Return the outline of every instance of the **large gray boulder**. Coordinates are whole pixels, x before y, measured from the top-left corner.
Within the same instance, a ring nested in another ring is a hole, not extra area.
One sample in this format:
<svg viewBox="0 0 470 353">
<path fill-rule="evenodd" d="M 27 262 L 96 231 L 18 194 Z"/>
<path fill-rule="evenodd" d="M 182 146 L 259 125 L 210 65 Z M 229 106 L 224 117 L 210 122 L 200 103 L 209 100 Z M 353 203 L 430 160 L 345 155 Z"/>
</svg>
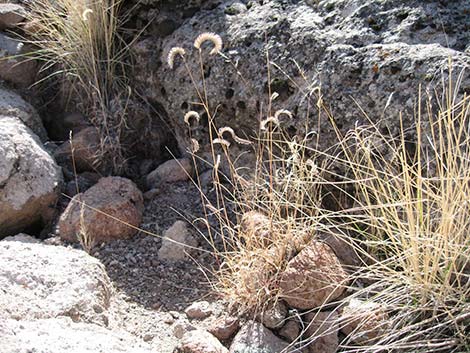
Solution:
<svg viewBox="0 0 470 353">
<path fill-rule="evenodd" d="M 17 118 L 7 117 L 0 117 L 0 239 L 6 236 L 15 234 L 23 230 L 33 226 L 45 224 L 51 221 L 54 215 L 54 207 L 59 195 L 62 178 L 62 172 L 53 159 L 45 149 L 36 135 Z"/>
<path fill-rule="evenodd" d="M 136 337 L 124 331 L 118 330 L 111 330 L 98 326 L 94 324 L 76 323 L 69 318 L 62 318 L 54 318 L 34 320 L 20 321 L 10 319 L 3 321 L 0 320 L 0 351 L 11 353 L 26 353 L 30 352 L 41 353 L 97 353 L 101 352 L 112 353 L 149 353 L 154 352 L 149 346 Z"/>
<path fill-rule="evenodd" d="M 0 321 L 8 319 L 24 322 L 61 317 L 67 317 L 76 322 L 94 323 L 105 327 L 115 321 L 108 310 L 110 306 L 113 291 L 112 286 L 103 266 L 100 262 L 83 251 L 40 243 L 33 238 L 22 235 L 3 239 L 0 244 Z M 10 351 L 0 349 L 3 352 Z"/>
<path fill-rule="evenodd" d="M 7 89 L 0 87 L 0 121 L 5 117 L 15 117 L 19 119 L 39 137 L 44 142 L 47 138 L 47 134 L 39 115 L 32 105 L 27 102 L 19 95 Z"/>
<path fill-rule="evenodd" d="M 199 33 L 209 31 L 218 33 L 224 41 L 223 52 L 234 65 L 216 55 L 209 56 L 210 48 L 203 47 L 206 85 L 211 107 L 217 107 L 216 124 L 220 127 L 228 125 L 235 129 L 239 136 L 253 136 L 259 125 L 259 109 L 267 107 L 268 85 L 279 95 L 273 104 L 273 110 L 290 109 L 294 115 L 293 119 L 284 119 L 283 126 L 291 133 L 302 132 L 306 123 L 307 102 L 310 96 L 310 128 L 321 134 L 320 148 L 327 148 L 337 139 L 328 116 L 321 116 L 319 126 L 314 114 L 317 92 L 311 90 L 321 83 L 323 99 L 343 132 L 367 120 L 359 106 L 375 121 L 383 120 L 383 126 L 393 130 L 399 126 L 398 112 L 403 111 L 406 126 L 411 122 L 416 102 L 419 85 L 431 91 L 440 84 L 441 75 L 447 75 L 448 59 L 453 59 L 454 73 L 470 65 L 470 34 L 467 17 L 462 15 L 468 6 L 468 0 L 459 0 L 450 2 L 413 0 L 409 1 L 390 0 L 254 1 L 247 2 L 226 0 L 207 6 L 195 4 L 192 11 L 182 18 L 168 10 L 171 2 L 156 3 L 159 25 L 173 23 L 173 30 L 154 36 L 150 35 L 135 45 L 138 56 L 136 78 L 145 97 L 159 103 L 178 137 L 181 151 L 186 151 L 190 145 L 188 129 L 182 118 L 189 109 L 201 111 L 201 107 L 191 103 L 200 101 L 182 61 L 176 62 L 174 70 L 170 70 L 165 60 L 172 46 L 185 47 L 187 64 L 201 90 L 199 57 L 192 43 Z M 208 150 L 208 126 L 202 122 L 190 135 L 199 139 L 200 153 Z M 270 67 L 271 82 L 268 82 L 265 49 L 269 50 L 269 60 L 276 64 Z M 462 92 L 470 87 L 470 80 L 467 72 L 460 87 Z M 236 144 L 232 144 L 231 149 L 237 149 Z M 156 72 L 153 77 L 147 72 Z"/>
</svg>

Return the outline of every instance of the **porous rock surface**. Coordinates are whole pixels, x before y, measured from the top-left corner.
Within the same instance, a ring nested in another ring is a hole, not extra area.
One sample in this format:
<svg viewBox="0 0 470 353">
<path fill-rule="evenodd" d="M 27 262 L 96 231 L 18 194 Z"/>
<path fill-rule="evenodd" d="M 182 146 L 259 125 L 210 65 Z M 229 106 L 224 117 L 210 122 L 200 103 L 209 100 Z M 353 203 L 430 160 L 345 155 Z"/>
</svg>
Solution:
<svg viewBox="0 0 470 353">
<path fill-rule="evenodd" d="M 138 230 L 132 227 L 137 227 L 141 224 L 143 209 L 143 197 L 141 192 L 133 182 L 128 179 L 119 177 L 108 177 L 99 179 L 98 183 L 83 193 L 77 194 L 71 201 L 61 216 L 58 225 L 59 236 L 65 240 L 75 242 L 79 240 L 78 235 L 81 232 L 90 237 L 95 244 L 118 239 L 126 239 L 135 235 Z"/>
<path fill-rule="evenodd" d="M 47 224 L 55 214 L 53 208 L 58 198 L 59 190 L 62 179 L 61 171 L 53 159 L 44 148 L 36 135 L 17 118 L 2 116 L 0 122 L 0 239 L 6 236 L 15 234 L 37 223 Z"/>
<path fill-rule="evenodd" d="M 209 56 L 210 44 L 203 46 L 205 84 L 212 107 L 217 107 L 216 126 L 232 126 L 239 136 L 253 136 L 259 125 L 259 106 L 266 105 L 268 89 L 265 49 L 269 50 L 269 59 L 280 67 L 271 66 L 271 90 L 280 94 L 273 104 L 273 109 L 290 109 L 295 118 L 282 121 L 283 126 L 293 132 L 304 130 L 308 94 L 317 85 L 321 84 L 323 100 L 331 111 L 339 128 L 346 130 L 367 121 L 361 107 L 374 122 L 383 119 L 381 125 L 395 131 L 399 128 L 398 112 L 403 111 L 405 124 L 410 124 L 419 86 L 431 90 L 439 85 L 442 74 L 446 75 L 448 59 L 452 59 L 455 74 L 470 64 L 470 34 L 468 18 L 469 4 L 466 0 L 447 2 L 436 0 L 413 0 L 404 2 L 399 0 L 245 1 L 217 1 L 177 3 L 166 1 L 148 1 L 144 11 L 137 14 L 142 23 L 152 18 L 152 25 L 135 46 L 137 55 L 136 78 L 145 97 L 160 104 L 179 141 L 181 152 L 186 151 L 189 145 L 188 128 L 181 117 L 190 109 L 202 111 L 194 102 L 200 102 L 185 65 L 178 61 L 172 71 L 164 61 L 171 48 L 177 46 L 185 47 L 187 64 L 197 81 L 198 89 L 202 89 L 200 67 L 197 51 L 193 46 L 194 39 L 200 33 L 210 31 L 220 35 L 224 42 L 223 52 L 232 65 L 217 55 Z M 319 125 L 310 126 L 321 135 L 320 150 L 336 139 L 328 117 L 322 115 Z M 197 131 L 192 131 L 192 137 L 199 140 L 201 151 L 209 149 L 207 124 L 200 124 Z M 461 94 L 470 87 L 468 71 L 460 87 Z M 316 103 L 314 91 L 310 104 Z"/>
<path fill-rule="evenodd" d="M 0 321 L 8 319 L 29 322 L 33 325 L 34 320 L 62 317 L 68 317 L 77 322 L 94 323 L 103 326 L 107 326 L 110 320 L 107 311 L 109 307 L 112 290 L 111 284 L 102 264 L 97 260 L 83 251 L 40 243 L 33 238 L 23 235 L 8 238 L 0 241 Z"/>
<path fill-rule="evenodd" d="M 323 305 L 336 299 L 344 292 L 348 276 L 342 267 L 337 257 L 328 245 L 320 242 L 313 241 L 297 255 L 293 259 L 289 261 L 286 268 L 282 274 L 279 286 L 281 290 L 281 297 L 292 307 L 300 309 L 312 309 Z"/>
</svg>

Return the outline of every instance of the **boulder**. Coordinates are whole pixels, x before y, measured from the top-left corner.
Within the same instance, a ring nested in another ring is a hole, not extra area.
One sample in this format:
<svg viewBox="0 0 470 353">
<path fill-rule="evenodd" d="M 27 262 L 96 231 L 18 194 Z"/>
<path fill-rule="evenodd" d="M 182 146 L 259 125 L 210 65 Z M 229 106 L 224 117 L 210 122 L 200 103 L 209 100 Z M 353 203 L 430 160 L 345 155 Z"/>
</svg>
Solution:
<svg viewBox="0 0 470 353">
<path fill-rule="evenodd" d="M 289 261 L 286 268 L 282 274 L 280 282 L 281 297 L 292 307 L 300 309 L 310 309 L 319 307 L 336 299 L 344 292 L 348 276 L 342 267 L 337 257 L 329 246 L 320 242 L 312 241 L 297 255 L 293 259 Z"/>
<path fill-rule="evenodd" d="M 308 343 L 308 348 L 310 353 L 315 353 L 319 352 L 326 353 L 334 353 L 338 351 L 339 341 L 338 335 L 339 331 L 339 316 L 337 312 L 325 311 L 327 312 L 311 312 L 306 315 L 307 328 L 304 334 L 304 338 Z"/>
<path fill-rule="evenodd" d="M 47 133 L 37 111 L 33 107 L 17 94 L 4 88 L 0 87 L 0 122 L 5 117 L 14 117 L 20 120 L 38 136 L 41 140 L 43 142 L 47 140 Z"/>
<path fill-rule="evenodd" d="M 94 324 L 79 322 L 81 323 L 73 322 L 70 318 L 63 317 L 53 318 L 20 321 L 9 319 L 0 322 L 0 352 L 17 353 L 33 352 L 40 353 L 96 353 L 100 352 L 113 353 L 147 353 L 156 352 L 151 347 L 143 342 L 138 338 L 122 330 L 111 330 Z"/>
<path fill-rule="evenodd" d="M 288 349 L 289 344 L 279 338 L 261 324 L 256 322 L 250 321 L 245 324 L 236 335 L 233 340 L 229 350 L 230 353 L 276 353 L 283 352 L 287 353 L 291 350 Z"/>
<path fill-rule="evenodd" d="M 72 167 L 73 163 L 72 158 L 74 159 L 75 165 L 77 172 L 94 171 L 98 168 L 95 162 L 97 159 L 97 154 L 100 144 L 100 135 L 96 128 L 92 127 L 88 127 L 81 130 L 76 134 L 72 136 L 72 143 L 68 140 L 63 143 L 55 150 L 54 155 L 58 163 Z"/>
<path fill-rule="evenodd" d="M 218 341 L 216 337 L 204 330 L 197 329 L 188 332 L 183 335 L 179 352 L 184 353 L 228 353 L 228 350 Z"/>
<path fill-rule="evenodd" d="M 26 229 L 36 228 L 33 231 L 38 231 L 40 227 L 50 222 L 54 216 L 55 212 L 54 207 L 59 195 L 62 181 L 62 174 L 60 169 L 52 158 L 42 145 L 38 137 L 17 118 L 7 117 L 0 117 L 0 239 L 6 236 L 15 234 Z"/>
<path fill-rule="evenodd" d="M 16 26 L 21 23 L 24 19 L 26 15 L 26 11 L 21 5 L 9 3 L 0 3 L 0 30 L 4 30 L 8 28 L 12 28 Z"/>
<path fill-rule="evenodd" d="M 171 29 L 162 36 L 152 28 L 147 37 L 134 45 L 138 58 L 135 69 L 137 81 L 145 98 L 158 103 L 169 119 L 172 130 L 178 138 L 181 152 L 185 152 L 191 144 L 188 129 L 182 118 L 187 111 L 200 109 L 198 96 L 184 64 L 176 62 L 173 71 L 164 62 L 172 47 L 178 46 L 186 48 L 186 63 L 196 79 L 196 85 L 201 88 L 198 52 L 193 46 L 194 39 L 208 28 L 222 37 L 224 58 L 209 54 L 210 48 L 203 47 L 207 94 L 211 107 L 217 107 L 216 123 L 218 128 L 226 125 L 236 129 L 239 136 L 253 136 L 259 127 L 259 107 L 267 105 L 268 86 L 279 95 L 272 105 L 273 111 L 288 108 L 295 116 L 282 122 L 284 129 L 295 132 L 305 131 L 307 111 L 316 101 L 314 91 L 309 106 L 305 103 L 314 86 L 321 83 L 323 100 L 331 111 L 339 128 L 346 131 L 367 121 L 360 107 L 362 107 L 373 121 L 383 120 L 383 125 L 392 129 L 399 128 L 398 112 L 403 111 L 405 124 L 410 124 L 413 116 L 419 84 L 431 92 L 440 85 L 441 70 L 447 75 L 448 58 L 452 59 L 455 74 L 470 64 L 470 33 L 467 17 L 461 14 L 468 12 L 468 0 L 457 0 L 452 2 L 411 0 L 327 0 L 322 1 L 254 1 L 248 2 L 218 1 L 205 5 L 197 4 L 182 15 L 177 9 L 184 5 L 177 2 L 173 5 L 154 2 L 142 10 L 141 18 L 149 18 L 150 14 L 158 13 L 157 23 L 172 23 Z M 327 116 L 322 116 L 318 125 L 307 124 L 321 136 L 318 148 L 325 150 L 337 138 Z M 467 71 L 462 78 L 461 93 L 468 89 L 470 82 Z M 272 65 L 268 76 L 264 51 L 269 50 L 269 59 L 280 67 Z M 200 152 L 211 151 L 207 137 L 200 141 Z M 198 127 L 202 136 L 208 136 L 209 126 L 201 123 Z"/>
<path fill-rule="evenodd" d="M 148 188 L 155 188 L 159 186 L 164 183 L 171 183 L 180 181 L 184 181 L 189 179 L 193 172 L 193 166 L 191 161 L 187 158 L 181 158 L 183 159 L 170 160 L 165 162 L 159 166 L 153 171 L 147 175 L 146 179 Z"/>
<path fill-rule="evenodd" d="M 38 71 L 38 65 L 36 61 L 27 55 L 31 50 L 28 45 L 18 40 L 9 37 L 0 33 L 0 79 L 5 81 L 18 88 L 27 88 L 35 82 Z"/>
<path fill-rule="evenodd" d="M 106 327 L 111 319 L 108 312 L 112 293 L 112 286 L 103 266 L 98 260 L 90 256 L 86 252 L 60 246 L 46 245 L 28 236 L 20 235 L 0 241 L 0 304 L 0 323 L 4 319 L 18 320 L 22 322 L 61 317 L 68 317 L 77 322 L 93 323 Z M 10 351 L 0 349 L 3 352 Z"/>
<path fill-rule="evenodd" d="M 181 261 L 188 260 L 190 254 L 194 253 L 198 245 L 198 241 L 193 236 L 189 230 L 186 222 L 182 221 L 176 221 L 171 227 L 164 232 L 162 241 L 162 245 L 158 252 L 159 259 L 167 261 Z"/>
<path fill-rule="evenodd" d="M 107 177 L 99 179 L 98 183 L 83 193 L 78 194 L 72 199 L 60 218 L 58 225 L 58 231 L 61 238 L 65 240 L 75 242 L 79 240 L 78 236 L 81 232 L 89 237 L 94 244 L 110 241 L 117 239 L 127 239 L 132 237 L 139 231 L 134 227 L 139 227 L 142 219 L 142 215 L 144 207 L 142 194 L 135 184 L 131 181 L 127 179 L 119 177 Z"/>
</svg>

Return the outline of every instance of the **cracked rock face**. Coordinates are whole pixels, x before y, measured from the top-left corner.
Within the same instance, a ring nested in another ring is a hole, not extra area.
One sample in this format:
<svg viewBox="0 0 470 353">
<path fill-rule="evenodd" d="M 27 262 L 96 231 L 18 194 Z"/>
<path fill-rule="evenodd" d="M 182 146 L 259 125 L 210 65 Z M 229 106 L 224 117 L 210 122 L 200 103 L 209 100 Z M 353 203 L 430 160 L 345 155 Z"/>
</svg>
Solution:
<svg viewBox="0 0 470 353">
<path fill-rule="evenodd" d="M 62 172 L 50 155 L 43 147 L 37 136 L 17 118 L 1 117 L 0 122 L 0 238 L 17 233 L 37 224 L 45 224 L 52 220 L 54 213 L 53 207 L 57 201 L 62 180 Z"/>
<path fill-rule="evenodd" d="M 203 47 L 204 76 L 211 107 L 217 107 L 216 122 L 218 127 L 231 126 L 239 136 L 253 136 L 259 125 L 260 107 L 267 107 L 268 86 L 279 95 L 273 104 L 273 110 L 290 109 L 294 115 L 293 119 L 287 119 L 281 123 L 292 134 L 303 131 L 306 122 L 308 93 L 321 84 L 323 100 L 331 111 L 339 128 L 344 131 L 368 121 L 361 109 L 374 121 L 381 121 L 381 127 L 396 132 L 399 127 L 399 112 L 403 112 L 405 127 L 411 123 L 417 99 L 419 85 L 432 92 L 435 87 L 439 88 L 442 75 L 448 75 L 448 59 L 452 58 L 455 75 L 461 69 L 470 65 L 470 34 L 468 21 L 465 16 L 470 6 L 466 0 L 454 1 L 450 4 L 440 1 L 356 0 L 286 1 L 220 1 L 211 7 L 197 6 L 183 19 L 178 19 L 167 10 L 173 3 L 164 1 L 151 4 L 158 13 L 156 23 L 164 23 L 165 19 L 174 23 L 173 30 L 163 33 L 150 29 L 134 47 L 137 54 L 136 79 L 145 97 L 155 102 L 164 110 L 179 142 L 181 152 L 189 148 L 189 134 L 182 118 L 188 110 L 196 110 L 202 113 L 201 107 L 192 103 L 200 100 L 182 61 L 177 62 L 172 71 L 164 61 L 171 48 L 177 46 L 185 47 L 187 64 L 194 76 L 198 89 L 202 89 L 200 66 L 193 42 L 199 33 L 208 31 L 218 33 L 224 40 L 223 52 L 232 64 L 220 57 L 209 55 L 210 45 Z M 315 116 L 309 127 L 321 134 L 320 150 L 328 147 L 337 139 L 327 116 L 321 116 L 318 124 Z M 208 126 L 203 122 L 191 132 L 191 136 L 197 139 L 203 152 L 209 149 Z M 468 72 L 462 79 L 460 94 L 470 88 Z M 266 48 L 272 63 L 269 83 L 266 66 Z M 310 103 L 310 114 L 315 110 L 316 96 L 315 91 Z M 239 147 L 232 143 L 234 153 Z M 266 118 L 266 108 L 261 115 Z"/>
</svg>

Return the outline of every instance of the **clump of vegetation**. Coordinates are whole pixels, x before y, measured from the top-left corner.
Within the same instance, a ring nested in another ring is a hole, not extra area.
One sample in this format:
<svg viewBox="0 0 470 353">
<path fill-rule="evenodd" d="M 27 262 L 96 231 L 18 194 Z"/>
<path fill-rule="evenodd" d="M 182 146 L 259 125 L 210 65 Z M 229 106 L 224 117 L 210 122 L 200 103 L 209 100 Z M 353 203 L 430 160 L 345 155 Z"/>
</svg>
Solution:
<svg viewBox="0 0 470 353">
<path fill-rule="evenodd" d="M 317 150 L 311 142 L 313 132 L 307 130 L 291 138 L 282 128 L 281 115 L 288 120 L 292 114 L 285 110 L 271 112 L 276 93 L 271 93 L 257 133 L 251 140 L 256 157 L 252 174 L 247 175 L 238 165 L 230 150 L 232 143 L 248 144 L 248 140 L 239 138 L 231 127 L 218 127 L 207 96 L 203 67 L 202 44 L 208 40 L 214 46 L 210 54 L 221 54 L 222 41 L 216 34 L 202 34 L 194 45 L 199 50 L 200 73 L 190 72 L 186 50 L 180 47 L 172 49 L 168 56 L 168 64 L 172 69 L 180 59 L 194 85 L 202 107 L 208 118 L 212 161 L 205 161 L 212 166 L 216 199 L 213 203 L 201 192 L 207 220 L 216 218 L 218 226 L 213 228 L 208 223 L 209 239 L 222 266 L 216 271 L 215 290 L 241 313 L 261 313 L 279 298 L 279 279 L 289 260 L 315 238 L 320 230 L 333 230 L 362 257 L 362 266 L 351 269 L 350 296 L 343 301 L 359 298 L 380 310 L 380 319 L 375 324 L 367 320 L 359 321 L 357 327 L 341 345 L 341 350 L 354 352 L 463 350 L 467 349 L 470 323 L 470 242 L 469 233 L 470 141 L 469 100 L 466 96 L 459 98 L 451 94 L 458 91 L 452 84 L 452 72 L 449 72 L 449 84 L 440 102 L 429 96 L 423 100 L 420 93 L 418 112 L 413 130 L 402 128 L 400 136 L 383 133 L 375 123 L 356 127 L 343 136 L 322 100 L 319 87 L 310 92 L 309 97 L 316 97 L 317 112 L 330 117 L 339 138 L 329 152 Z M 340 211 L 322 208 L 322 198 L 332 190 L 347 202 Z M 186 124 L 199 122 L 199 113 L 189 112 L 185 118 Z M 193 138 L 191 151 L 196 165 L 199 145 Z M 376 332 L 371 340 L 357 339 L 366 332 Z M 340 166 L 345 174 L 339 176 L 331 165 Z M 222 246 L 217 246 L 215 239 L 220 239 Z M 202 86 L 196 81 L 200 74 Z M 222 180 L 231 181 L 228 186 Z M 339 322 L 342 327 L 349 323 Z"/>
<path fill-rule="evenodd" d="M 369 265 L 358 272 L 356 276 L 367 279 L 370 285 L 357 291 L 356 295 L 366 298 L 381 305 L 390 312 L 388 329 L 379 340 L 361 349 L 365 351 L 375 351 L 381 347 L 402 351 L 437 351 L 451 349 L 458 351 L 469 347 L 470 309 L 470 210 L 469 206 L 470 184 L 470 99 L 466 96 L 459 98 L 452 93 L 458 91 L 452 84 L 452 72 L 450 72 L 448 82 L 440 101 L 429 95 L 418 107 L 415 127 L 407 131 L 402 127 L 400 136 L 381 133 L 375 124 L 358 127 L 348 132 L 344 137 L 338 134 L 344 155 L 344 165 L 351 171 L 355 192 L 349 195 L 355 200 L 354 210 L 344 210 L 345 219 L 350 219 L 356 228 L 350 230 L 368 251 Z M 422 102 L 421 93 L 417 102 Z"/>
<path fill-rule="evenodd" d="M 44 62 L 43 71 L 46 76 L 43 81 L 51 79 L 58 83 L 64 109 L 75 108 L 84 113 L 100 133 L 101 145 L 96 157 L 96 163 L 109 162 L 111 169 L 118 173 L 124 165 L 123 147 L 121 141 L 122 132 L 126 124 L 126 103 L 131 93 L 128 83 L 125 60 L 129 47 L 120 36 L 121 25 L 125 18 L 120 15 L 122 0 L 38 0 L 30 3 L 30 13 L 26 29 L 29 40 L 39 49 L 35 52 L 35 58 Z"/>
</svg>

